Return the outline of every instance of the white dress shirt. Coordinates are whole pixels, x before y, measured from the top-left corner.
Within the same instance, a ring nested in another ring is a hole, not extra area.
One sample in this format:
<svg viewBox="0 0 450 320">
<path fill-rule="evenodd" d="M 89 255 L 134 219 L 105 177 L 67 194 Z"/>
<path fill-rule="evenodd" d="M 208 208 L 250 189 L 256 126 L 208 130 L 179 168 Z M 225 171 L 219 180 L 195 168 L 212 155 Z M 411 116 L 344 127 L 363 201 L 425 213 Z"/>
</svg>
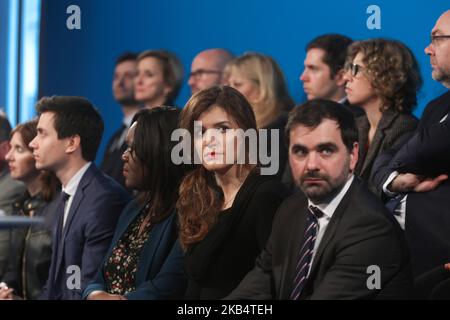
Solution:
<svg viewBox="0 0 450 320">
<path fill-rule="evenodd" d="M 69 197 L 66 202 L 64 211 L 63 228 L 64 228 L 70 209 L 74 196 L 77 190 L 79 184 L 81 180 L 85 173 L 88 169 L 91 164 L 91 162 L 89 162 L 83 166 L 69 181 L 66 186 L 62 186 L 62 192 L 65 192 Z"/>
<path fill-rule="evenodd" d="M 354 179 L 354 175 L 352 175 L 347 181 L 341 190 L 329 203 L 325 203 L 315 204 L 310 200 L 308 198 L 308 206 L 314 206 L 318 208 L 323 212 L 323 216 L 318 219 L 319 229 L 318 227 L 318 232 L 314 246 L 313 253 L 311 260 L 311 265 L 312 265 L 318 248 L 323 237 L 327 227 L 336 209 L 337 208 L 350 187 L 350 186 Z M 308 272 L 308 277 L 311 270 L 311 267 Z"/>
</svg>

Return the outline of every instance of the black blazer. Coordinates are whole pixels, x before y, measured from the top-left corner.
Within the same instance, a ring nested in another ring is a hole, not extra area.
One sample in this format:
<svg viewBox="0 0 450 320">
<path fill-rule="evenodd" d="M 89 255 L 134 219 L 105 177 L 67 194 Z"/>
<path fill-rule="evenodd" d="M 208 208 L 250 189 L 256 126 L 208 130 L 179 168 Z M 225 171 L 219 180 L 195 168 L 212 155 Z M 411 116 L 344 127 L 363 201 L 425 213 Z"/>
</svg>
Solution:
<svg viewBox="0 0 450 320">
<path fill-rule="evenodd" d="M 412 286 L 412 280 L 409 262 L 409 256 L 402 233 L 398 225 L 379 201 L 356 176 L 349 189 L 331 218 L 315 256 L 308 280 L 299 299 L 393 299 L 406 298 Z M 271 234 L 266 247 L 256 261 L 256 265 L 227 299 L 289 299 L 302 238 L 306 227 L 307 198 L 297 193 L 281 204 L 275 217 Z M 370 265 L 380 266 L 381 275 L 381 289 L 368 290 L 367 281 L 371 274 L 367 270 Z"/>
<path fill-rule="evenodd" d="M 373 164 L 377 156 L 389 149 L 395 144 L 397 140 L 407 133 L 415 130 L 418 122 L 417 118 L 410 114 L 403 114 L 389 110 L 388 110 L 383 113 L 372 141 L 368 150 L 366 147 L 368 143 L 368 134 L 370 127 L 369 121 L 366 116 L 360 117 L 356 119 L 357 129 L 358 127 L 359 153 L 359 157 L 357 165 L 355 169 L 355 174 L 361 177 L 362 180 L 368 183 L 371 190 L 376 190 L 372 188 L 369 182 Z"/>
<path fill-rule="evenodd" d="M 186 294 L 186 299 L 221 299 L 230 293 L 253 267 L 255 259 L 264 247 L 271 230 L 273 217 L 279 205 L 288 195 L 287 189 L 272 177 L 252 173 L 246 180 L 236 196 L 233 206 L 219 215 L 217 222 L 204 239 L 186 252 L 185 259 L 185 269 L 188 276 L 188 286 Z"/>
<path fill-rule="evenodd" d="M 450 91 L 447 92 L 429 103 L 424 112 L 417 129 L 411 139 L 402 141 L 396 147 L 379 157 L 375 163 L 372 180 L 381 194 L 383 186 L 390 174 L 394 171 L 424 174 L 449 173 L 450 160 L 448 132 L 448 119 L 441 123 L 440 122 L 450 111 Z M 412 262 L 414 275 L 419 275 L 437 266 L 450 261 L 450 235 L 449 231 L 450 219 L 448 212 L 450 205 L 450 183 L 448 179 L 434 190 L 420 193 L 409 193 L 406 202 L 405 233 L 412 256 Z"/>
</svg>

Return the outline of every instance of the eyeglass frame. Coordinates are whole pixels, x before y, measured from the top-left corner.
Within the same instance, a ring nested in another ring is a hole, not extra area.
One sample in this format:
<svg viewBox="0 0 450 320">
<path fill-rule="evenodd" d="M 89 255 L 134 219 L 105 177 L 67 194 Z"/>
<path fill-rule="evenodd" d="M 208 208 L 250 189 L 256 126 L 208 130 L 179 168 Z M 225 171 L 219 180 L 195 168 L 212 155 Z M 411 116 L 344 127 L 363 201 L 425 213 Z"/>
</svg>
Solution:
<svg viewBox="0 0 450 320">
<path fill-rule="evenodd" d="M 216 70 L 203 69 L 199 69 L 195 71 L 194 71 L 189 74 L 189 78 L 200 78 L 202 75 L 207 74 L 221 74 L 224 72 Z"/>
<path fill-rule="evenodd" d="M 430 35 L 430 40 L 431 44 L 435 45 L 441 40 L 446 39 L 450 39 L 450 35 Z"/>
<path fill-rule="evenodd" d="M 360 70 L 362 70 L 366 68 L 364 67 L 354 63 L 349 63 L 347 66 L 347 71 L 349 71 L 351 76 L 354 77 L 355 77 L 359 74 Z"/>
</svg>

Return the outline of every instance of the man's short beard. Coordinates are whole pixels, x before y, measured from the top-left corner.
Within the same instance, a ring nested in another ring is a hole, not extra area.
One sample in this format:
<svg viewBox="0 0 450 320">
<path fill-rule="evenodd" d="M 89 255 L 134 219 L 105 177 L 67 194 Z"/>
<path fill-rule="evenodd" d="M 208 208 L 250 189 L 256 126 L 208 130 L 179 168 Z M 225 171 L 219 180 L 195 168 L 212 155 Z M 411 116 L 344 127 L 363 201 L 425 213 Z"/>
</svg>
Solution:
<svg viewBox="0 0 450 320">
<path fill-rule="evenodd" d="M 317 203 L 328 203 L 340 192 L 347 181 L 348 176 L 350 172 L 349 168 L 346 166 L 346 170 L 342 171 L 340 176 L 335 179 L 335 181 L 331 181 L 328 175 L 321 174 L 315 171 L 307 173 L 301 177 L 297 183 L 299 187 L 303 192 L 312 202 Z M 304 187 L 303 184 L 304 180 L 308 178 L 319 178 L 323 180 L 322 184 L 318 186 Z M 325 182 L 325 186 L 322 186 L 323 182 Z"/>
<path fill-rule="evenodd" d="M 450 70 L 446 70 L 442 68 L 435 70 L 432 73 L 432 77 L 434 80 L 439 82 L 442 83 L 445 87 L 450 88 Z"/>
</svg>

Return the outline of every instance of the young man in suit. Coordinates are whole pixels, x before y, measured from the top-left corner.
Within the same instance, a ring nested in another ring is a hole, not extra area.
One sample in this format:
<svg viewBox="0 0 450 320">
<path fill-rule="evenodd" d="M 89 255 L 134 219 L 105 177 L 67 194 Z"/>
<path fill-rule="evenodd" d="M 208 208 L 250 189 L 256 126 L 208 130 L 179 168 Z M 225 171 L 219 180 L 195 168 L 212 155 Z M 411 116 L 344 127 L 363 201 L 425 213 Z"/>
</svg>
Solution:
<svg viewBox="0 0 450 320">
<path fill-rule="evenodd" d="M 125 187 L 125 182 L 122 172 L 123 166 L 122 155 L 126 148 L 125 139 L 133 117 L 141 107 L 134 97 L 134 79 L 137 74 L 137 54 L 131 53 L 124 53 L 117 59 L 113 77 L 112 88 L 114 99 L 120 104 L 122 112 L 124 116 L 121 127 L 114 133 L 108 142 L 100 168 L 104 172 Z"/>
<path fill-rule="evenodd" d="M 95 275 L 112 239 L 118 217 L 129 200 L 127 193 L 119 184 L 103 173 L 93 164 L 103 131 L 103 122 L 100 115 L 87 99 L 76 97 L 60 97 L 42 98 L 37 105 L 39 120 L 37 129 L 38 134 L 30 144 L 39 170 L 47 170 L 55 173 L 62 185 L 61 199 L 55 217 L 53 233 L 52 260 L 46 287 L 42 295 L 42 299 L 80 299 L 83 291 Z"/>
<path fill-rule="evenodd" d="M 398 225 L 379 201 L 353 173 L 358 157 L 358 139 L 356 126 L 352 114 L 338 103 L 327 100 L 312 100 L 291 111 L 286 129 L 289 147 L 289 159 L 295 182 L 304 193 L 295 195 L 283 202 L 275 216 L 271 235 L 254 268 L 228 298 L 235 299 L 290 299 L 294 300 L 311 299 L 397 299 L 407 297 L 412 282 L 406 245 Z"/>
<path fill-rule="evenodd" d="M 450 261 L 450 234 L 448 228 L 450 224 L 450 217 L 448 213 L 450 206 L 450 182 L 448 178 L 450 171 L 450 142 L 449 138 L 450 122 L 449 116 L 450 108 L 450 90 L 427 105 L 421 118 L 418 127 L 410 140 L 406 139 L 400 142 L 397 147 L 378 157 L 374 165 L 372 178 L 373 184 L 377 186 L 380 194 L 389 199 L 387 205 L 404 229 L 412 257 L 413 273 L 417 276 L 437 266 L 442 265 Z M 424 52 L 430 56 L 433 79 L 442 83 L 445 87 L 450 88 L 450 9 L 440 16 L 431 32 L 431 42 Z"/>
</svg>

